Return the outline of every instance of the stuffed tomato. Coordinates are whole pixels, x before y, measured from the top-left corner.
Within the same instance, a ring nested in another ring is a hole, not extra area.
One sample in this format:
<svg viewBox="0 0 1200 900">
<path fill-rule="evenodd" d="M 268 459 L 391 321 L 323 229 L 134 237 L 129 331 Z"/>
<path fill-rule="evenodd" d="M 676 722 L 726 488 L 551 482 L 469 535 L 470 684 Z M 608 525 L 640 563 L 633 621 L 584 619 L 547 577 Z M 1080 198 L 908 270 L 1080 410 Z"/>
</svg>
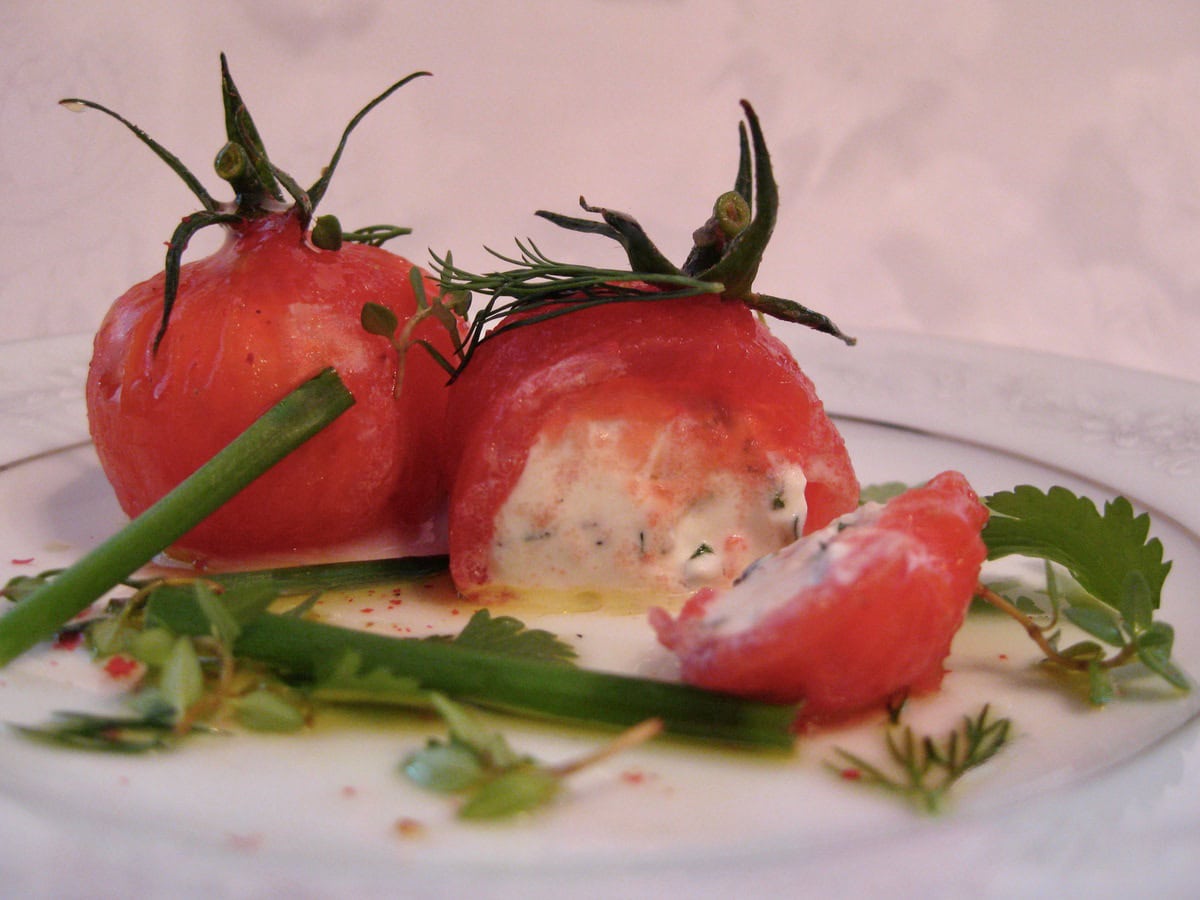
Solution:
<svg viewBox="0 0 1200 900">
<path fill-rule="evenodd" d="M 882 706 L 907 694 L 929 692 L 940 686 L 950 646 L 972 598 L 986 551 L 980 535 L 989 514 L 961 474 L 949 472 L 882 505 L 871 503 L 757 563 L 729 591 L 699 590 L 675 618 L 661 608 L 651 609 L 650 620 L 661 642 L 679 657 L 682 677 L 687 683 L 771 701 L 803 703 L 802 718 L 809 722 L 836 719 Z"/>
<path fill-rule="evenodd" d="M 821 527 L 857 504 L 858 484 L 842 438 L 826 414 L 810 382 L 787 350 L 744 304 L 710 295 L 679 299 L 604 304 L 503 332 L 480 344 L 471 363 L 451 389 L 447 431 L 451 493 L 449 519 L 451 569 L 457 589 L 469 596 L 498 596 L 526 590 L 688 593 L 700 584 L 728 585 L 751 561 Z"/>
</svg>

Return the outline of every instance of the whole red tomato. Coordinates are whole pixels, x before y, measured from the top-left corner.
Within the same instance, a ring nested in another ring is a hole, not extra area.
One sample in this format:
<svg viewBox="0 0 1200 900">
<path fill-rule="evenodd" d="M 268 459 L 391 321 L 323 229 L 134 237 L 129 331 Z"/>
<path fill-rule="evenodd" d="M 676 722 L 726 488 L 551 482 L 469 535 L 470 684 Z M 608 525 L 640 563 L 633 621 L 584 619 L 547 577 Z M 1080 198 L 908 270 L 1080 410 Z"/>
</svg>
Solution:
<svg viewBox="0 0 1200 900">
<path fill-rule="evenodd" d="M 130 289 L 113 304 L 96 336 L 86 391 L 90 428 L 101 463 L 125 512 L 137 515 L 206 461 L 281 397 L 324 367 L 334 366 L 355 397 L 355 405 L 324 432 L 276 466 L 180 541 L 173 553 L 212 563 L 319 548 L 326 554 L 336 545 L 384 535 L 430 541 L 442 493 L 436 459 L 445 400 L 444 375 L 426 354 L 408 354 L 403 392 L 394 397 L 397 358 L 387 339 L 365 332 L 359 318 L 365 303 L 387 306 L 404 323 L 417 311 L 410 262 L 379 247 L 342 239 L 340 228 L 318 248 L 311 235 L 312 207 L 327 186 L 328 174 L 288 209 L 274 199 L 279 187 L 253 163 L 266 155 L 223 65 L 231 143 L 217 167 L 238 191 L 237 204 L 207 203 L 201 221 L 228 229 L 225 245 L 210 257 L 168 270 Z M 417 325 L 416 334 L 449 352 L 447 332 L 430 321 Z M 176 245 L 187 242 L 190 219 L 176 233 Z M 423 276 L 430 297 L 437 284 Z"/>
</svg>

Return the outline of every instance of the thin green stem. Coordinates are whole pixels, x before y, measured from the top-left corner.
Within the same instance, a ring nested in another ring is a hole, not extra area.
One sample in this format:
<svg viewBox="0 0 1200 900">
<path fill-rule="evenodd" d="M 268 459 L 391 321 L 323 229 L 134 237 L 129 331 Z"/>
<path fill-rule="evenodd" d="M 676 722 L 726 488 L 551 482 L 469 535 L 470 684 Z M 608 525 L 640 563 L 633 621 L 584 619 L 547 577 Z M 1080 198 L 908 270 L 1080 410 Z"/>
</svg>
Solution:
<svg viewBox="0 0 1200 900">
<path fill-rule="evenodd" d="M 333 369 L 326 369 L 286 396 L 208 462 L 146 511 L 52 580 L 21 601 L 0 619 L 0 667 L 45 639 L 98 598 L 128 578 L 291 451 L 312 437 L 353 404 L 353 398 Z"/>
</svg>

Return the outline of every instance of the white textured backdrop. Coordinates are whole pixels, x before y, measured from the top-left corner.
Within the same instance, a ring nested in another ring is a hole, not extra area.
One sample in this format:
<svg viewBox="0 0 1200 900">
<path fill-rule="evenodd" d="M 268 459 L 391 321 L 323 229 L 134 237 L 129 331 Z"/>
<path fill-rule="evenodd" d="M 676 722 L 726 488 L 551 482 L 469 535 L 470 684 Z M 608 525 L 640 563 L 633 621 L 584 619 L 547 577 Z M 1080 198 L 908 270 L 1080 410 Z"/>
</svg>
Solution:
<svg viewBox="0 0 1200 900">
<path fill-rule="evenodd" d="M 750 98 L 762 119 L 783 193 L 783 214 L 757 286 L 824 310 L 850 330 L 867 325 L 1052 350 L 1200 380 L 1200 94 L 1200 4 L 1192 2 L 1046 2 L 967 0 L 754 3 L 686 0 L 558 0 L 554 2 L 362 2 L 50 3 L 8 0 L 0 11 L 0 328 L 7 339 L 94 329 L 111 299 L 161 266 L 164 240 L 195 200 L 168 170 L 116 123 L 98 114 L 72 116 L 54 104 L 62 96 L 79 95 L 116 108 L 176 152 L 217 192 L 210 160 L 222 141 L 217 58 L 223 49 L 275 161 L 307 184 L 315 179 L 350 115 L 388 83 L 417 68 L 434 71 L 380 106 L 356 132 L 323 207 L 349 227 L 381 221 L 409 223 L 417 232 L 389 246 L 413 258 L 450 247 L 464 265 L 489 267 L 484 244 L 508 250 L 513 236 L 531 236 L 553 256 L 611 262 L 619 258 L 602 238 L 567 235 L 530 215 L 539 206 L 571 212 L 578 196 L 636 214 L 670 255 L 678 258 L 735 170 L 738 98 Z"/>
</svg>

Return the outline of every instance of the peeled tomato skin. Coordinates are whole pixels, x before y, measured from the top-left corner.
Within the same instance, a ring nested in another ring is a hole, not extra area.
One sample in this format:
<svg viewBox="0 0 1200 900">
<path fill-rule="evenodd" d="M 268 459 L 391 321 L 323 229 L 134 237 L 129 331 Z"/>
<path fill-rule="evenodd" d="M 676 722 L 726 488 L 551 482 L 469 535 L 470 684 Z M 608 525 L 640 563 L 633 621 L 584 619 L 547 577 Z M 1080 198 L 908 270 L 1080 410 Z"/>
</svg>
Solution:
<svg viewBox="0 0 1200 900">
<path fill-rule="evenodd" d="M 449 520 L 451 571 L 458 589 L 468 591 L 489 582 L 489 557 L 496 516 L 520 476 L 531 447 L 547 423 L 571 415 L 573 402 L 609 385 L 620 385 L 621 401 L 632 415 L 670 399 L 685 408 L 710 410 L 712 415 L 736 418 L 740 428 L 753 434 L 758 451 L 801 462 L 808 477 L 806 532 L 818 528 L 857 505 L 859 486 L 842 438 L 826 414 L 814 388 L 784 345 L 742 304 L 707 295 L 693 298 L 612 303 L 574 312 L 500 334 L 482 343 L 451 390 L 447 418 L 447 472 L 451 490 Z"/>
<path fill-rule="evenodd" d="M 397 358 L 385 339 L 365 332 L 359 318 L 366 301 L 388 305 L 403 322 L 416 311 L 408 261 L 383 249 L 348 242 L 335 252 L 313 248 L 294 214 L 270 216 L 230 238 L 214 254 L 181 267 L 179 292 L 161 345 L 152 346 L 163 313 L 163 273 L 132 287 L 111 306 L 95 338 L 86 391 L 90 430 L 103 468 L 125 513 L 137 516 L 216 453 L 284 395 L 327 366 L 334 366 L 356 399 L 354 406 L 184 537 L 171 552 L 201 563 L 232 561 L 323 548 L 385 532 L 416 537 L 440 513 L 445 494 L 437 462 L 447 393 L 444 372 L 423 353 L 411 353 L 402 398 L 393 397 Z M 417 333 L 449 353 L 449 338 L 428 322 Z"/>
<path fill-rule="evenodd" d="M 650 621 L 661 643 L 679 656 L 682 679 L 689 684 L 775 702 L 802 703 L 801 723 L 811 724 L 835 721 L 885 706 L 893 697 L 935 691 L 942 682 L 945 660 L 973 596 L 986 553 L 980 534 L 989 514 L 961 474 L 949 471 L 889 502 L 876 522 L 851 526 L 833 536 L 840 549 L 816 584 L 801 585 L 782 603 L 743 630 L 721 633 L 706 618 L 719 594 L 707 589 L 694 594 L 675 618 L 662 609 L 651 610 Z M 775 577 L 767 560 L 745 580 Z"/>
</svg>

